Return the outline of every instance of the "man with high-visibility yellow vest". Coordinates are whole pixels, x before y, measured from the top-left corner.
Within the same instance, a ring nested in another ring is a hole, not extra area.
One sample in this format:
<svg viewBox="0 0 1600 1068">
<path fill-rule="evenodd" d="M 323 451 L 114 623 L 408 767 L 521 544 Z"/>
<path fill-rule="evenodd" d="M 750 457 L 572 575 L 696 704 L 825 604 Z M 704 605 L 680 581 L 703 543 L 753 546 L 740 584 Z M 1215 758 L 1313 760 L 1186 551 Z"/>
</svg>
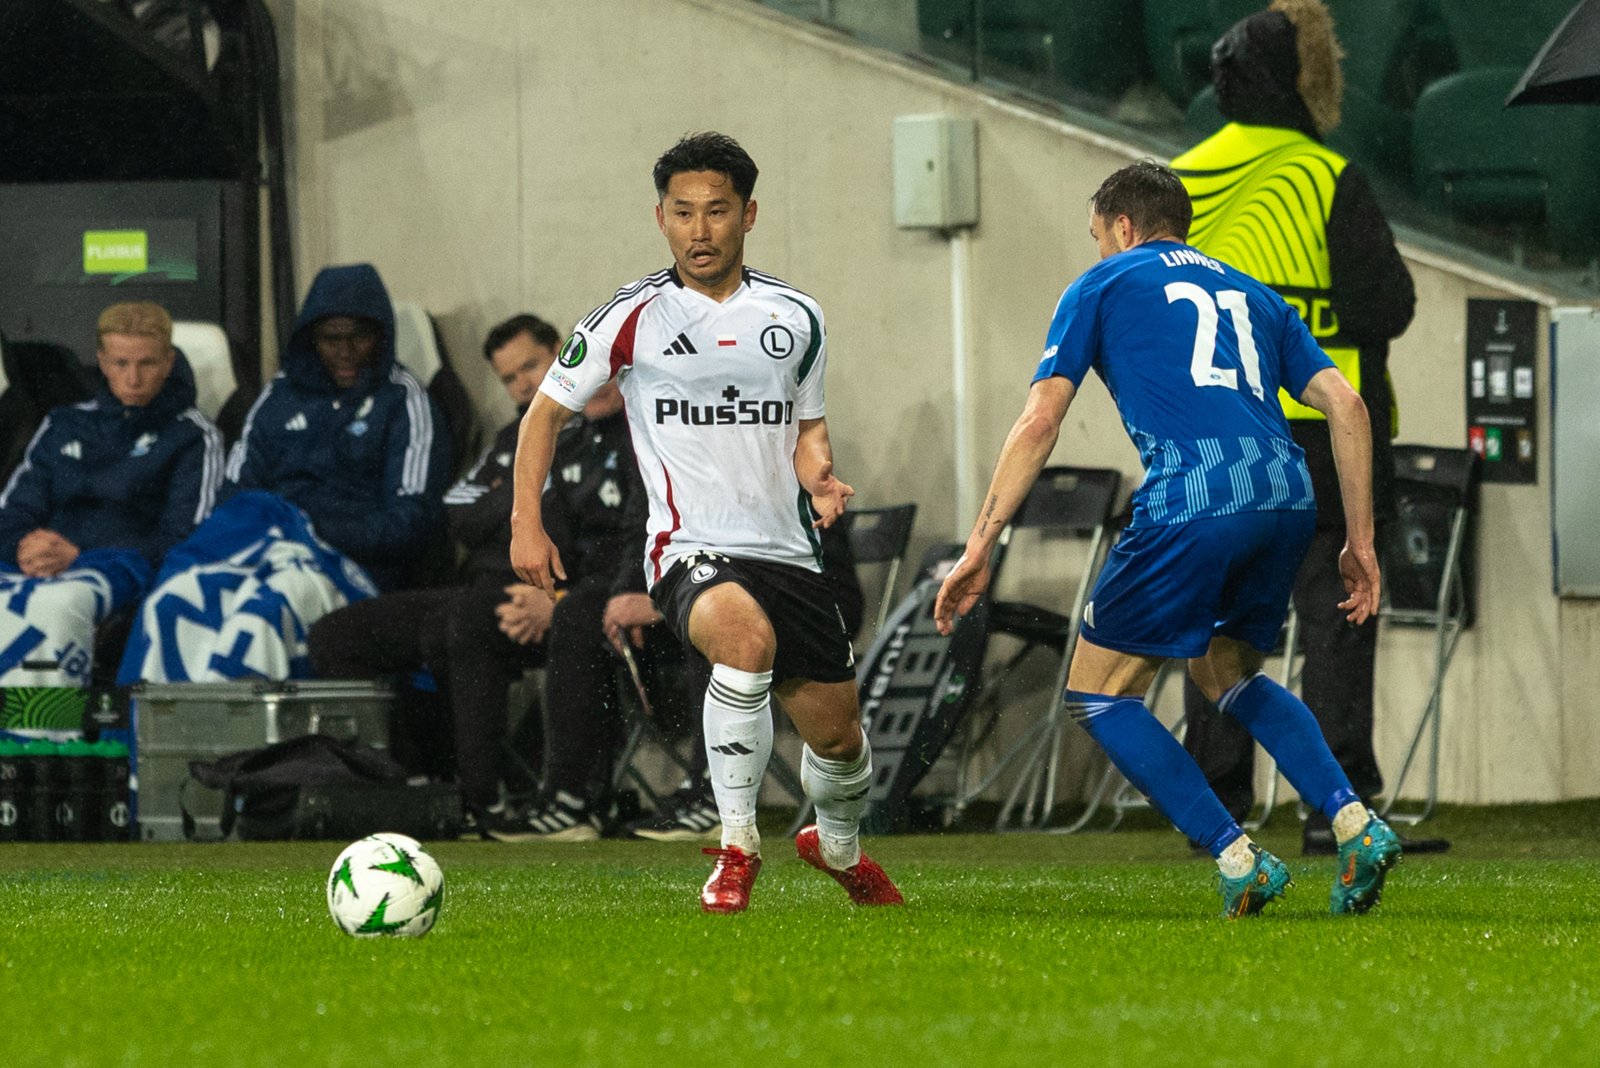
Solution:
<svg viewBox="0 0 1600 1068">
<path fill-rule="evenodd" d="M 1269 8 L 1236 22 L 1213 47 L 1213 77 L 1219 109 L 1229 123 L 1172 162 L 1195 204 L 1190 244 L 1269 284 L 1298 312 L 1318 343 L 1364 399 L 1372 421 L 1374 504 L 1379 525 L 1394 514 L 1391 441 L 1398 417 L 1387 374 L 1388 343 L 1406 329 L 1414 312 L 1414 287 L 1377 200 L 1360 168 L 1321 142 L 1338 123 L 1343 90 L 1340 47 L 1322 0 L 1273 0 Z M 1305 451 L 1318 506 L 1318 528 L 1292 592 L 1305 654 L 1303 695 L 1358 795 L 1370 802 L 1384 785 L 1372 746 L 1376 617 L 1356 626 L 1337 607 L 1344 594 L 1337 561 L 1345 539 L 1342 507 L 1327 423 L 1321 413 L 1279 393 L 1294 439 Z M 1186 689 L 1187 746 L 1230 812 L 1241 819 L 1253 803 L 1253 739 L 1236 722 L 1215 712 L 1191 683 Z M 1326 819 L 1313 812 L 1302 842 L 1307 855 L 1336 852 Z M 1408 852 L 1444 848 L 1448 842 L 1406 842 Z"/>
</svg>

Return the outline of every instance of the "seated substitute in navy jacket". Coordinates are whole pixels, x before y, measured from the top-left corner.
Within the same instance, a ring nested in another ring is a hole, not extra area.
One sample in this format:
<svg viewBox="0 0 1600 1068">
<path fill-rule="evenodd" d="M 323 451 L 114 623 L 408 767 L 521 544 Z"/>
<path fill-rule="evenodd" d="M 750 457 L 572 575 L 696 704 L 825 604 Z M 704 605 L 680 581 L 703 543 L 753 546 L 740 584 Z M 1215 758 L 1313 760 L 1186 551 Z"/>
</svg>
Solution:
<svg viewBox="0 0 1600 1068">
<path fill-rule="evenodd" d="M 305 635 L 317 618 L 351 601 L 406 585 L 428 552 L 440 550 L 443 528 L 441 496 L 450 472 L 447 440 L 423 385 L 396 362 L 394 316 L 387 290 L 373 266 L 327 267 L 316 276 L 285 349 L 281 368 L 249 411 L 241 438 L 229 455 L 221 504 L 210 521 L 167 557 L 155 593 L 148 599 L 119 674 L 122 681 L 214 681 L 241 677 L 296 678 L 310 675 Z"/>
<path fill-rule="evenodd" d="M 320 677 L 362 679 L 380 675 L 406 676 L 426 668 L 445 704 L 448 733 L 435 730 L 439 703 L 411 687 L 401 687 L 399 721 L 406 725 L 391 732 L 391 750 L 414 770 L 441 773 L 452 768 L 469 810 L 484 811 L 497 801 L 502 777 L 517 770 L 507 762 L 507 690 L 528 664 L 542 660 L 544 635 L 553 613 L 548 597 L 518 581 L 508 558 L 512 501 L 511 473 L 521 416 L 555 360 L 562 337 L 552 325 L 531 314 L 520 314 L 492 328 L 482 349 L 520 414 L 503 427 L 473 468 L 443 496 L 449 533 L 464 555 L 459 584 L 388 593 L 329 613 L 312 628 L 308 641 L 312 662 Z M 537 729 L 519 734 L 518 758 L 537 766 Z M 620 504 L 620 473 L 611 482 L 612 514 Z"/>
<path fill-rule="evenodd" d="M 216 429 L 195 407 L 195 382 L 186 361 L 171 346 L 171 316 L 156 303 L 112 304 L 98 320 L 97 358 L 104 382 L 94 399 L 50 411 L 0 496 L 0 686 L 88 686 L 97 625 L 144 594 L 161 556 L 210 513 L 222 472 L 222 438 Z"/>
</svg>

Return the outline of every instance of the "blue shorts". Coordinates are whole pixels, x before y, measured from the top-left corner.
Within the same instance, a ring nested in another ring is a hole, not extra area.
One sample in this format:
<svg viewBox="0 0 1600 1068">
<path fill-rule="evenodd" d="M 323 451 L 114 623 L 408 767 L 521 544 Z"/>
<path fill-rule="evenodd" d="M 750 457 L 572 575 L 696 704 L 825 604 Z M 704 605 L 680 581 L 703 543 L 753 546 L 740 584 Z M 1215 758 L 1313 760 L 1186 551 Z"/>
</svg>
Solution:
<svg viewBox="0 0 1600 1068">
<path fill-rule="evenodd" d="M 1272 652 L 1285 619 L 1295 578 L 1315 530 L 1315 512 L 1307 510 L 1242 513 L 1128 530 L 1110 552 L 1085 612 L 1081 635 L 1096 645 L 1127 653 L 1170 658 L 1194 658 L 1205 654 L 1214 636 L 1238 639 L 1263 652 Z"/>
</svg>

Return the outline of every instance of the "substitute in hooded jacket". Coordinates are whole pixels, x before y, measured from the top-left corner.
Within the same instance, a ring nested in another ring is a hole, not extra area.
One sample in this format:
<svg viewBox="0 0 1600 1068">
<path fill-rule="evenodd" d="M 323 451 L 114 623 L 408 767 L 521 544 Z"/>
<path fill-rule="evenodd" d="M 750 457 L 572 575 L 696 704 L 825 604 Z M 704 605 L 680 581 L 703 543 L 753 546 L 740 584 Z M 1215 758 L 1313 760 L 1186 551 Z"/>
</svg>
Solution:
<svg viewBox="0 0 1600 1068">
<path fill-rule="evenodd" d="M 158 559 L 208 515 L 215 500 L 222 469 L 221 434 L 196 408 L 193 373 L 171 344 L 171 317 L 159 304 L 132 301 L 107 307 L 98 324 L 97 358 L 104 381 L 94 399 L 50 411 L 0 496 L 0 665 L 0 685 L 86 684 L 95 624 L 145 592 Z"/>
<path fill-rule="evenodd" d="M 440 499 L 449 474 L 449 441 L 422 383 L 396 362 L 394 315 L 386 288 L 372 265 L 325 267 L 313 282 L 284 351 L 281 369 L 251 408 L 240 440 L 229 454 L 225 494 L 251 488 L 272 491 L 304 510 L 323 539 L 362 565 L 382 590 L 406 586 L 425 552 L 439 547 L 443 520 Z"/>
</svg>

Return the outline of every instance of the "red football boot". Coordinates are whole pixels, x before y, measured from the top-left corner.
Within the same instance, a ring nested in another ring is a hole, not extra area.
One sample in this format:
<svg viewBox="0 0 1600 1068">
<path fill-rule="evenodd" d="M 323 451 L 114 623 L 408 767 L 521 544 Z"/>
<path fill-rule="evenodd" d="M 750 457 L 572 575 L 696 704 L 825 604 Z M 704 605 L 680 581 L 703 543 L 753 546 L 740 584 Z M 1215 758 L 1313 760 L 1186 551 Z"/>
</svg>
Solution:
<svg viewBox="0 0 1600 1068">
<path fill-rule="evenodd" d="M 812 866 L 828 874 L 846 889 L 853 903 L 859 905 L 903 905 L 903 897 L 894 884 L 879 865 L 863 853 L 857 864 L 847 869 L 840 870 L 829 867 L 821 857 L 818 830 L 814 824 L 800 831 L 795 840 L 798 856 Z"/>
<path fill-rule="evenodd" d="M 751 889 L 761 868 L 761 856 L 747 854 L 735 845 L 723 848 L 703 848 L 703 853 L 717 858 L 717 862 L 701 893 L 702 911 L 717 913 L 736 913 L 748 907 Z"/>
</svg>

